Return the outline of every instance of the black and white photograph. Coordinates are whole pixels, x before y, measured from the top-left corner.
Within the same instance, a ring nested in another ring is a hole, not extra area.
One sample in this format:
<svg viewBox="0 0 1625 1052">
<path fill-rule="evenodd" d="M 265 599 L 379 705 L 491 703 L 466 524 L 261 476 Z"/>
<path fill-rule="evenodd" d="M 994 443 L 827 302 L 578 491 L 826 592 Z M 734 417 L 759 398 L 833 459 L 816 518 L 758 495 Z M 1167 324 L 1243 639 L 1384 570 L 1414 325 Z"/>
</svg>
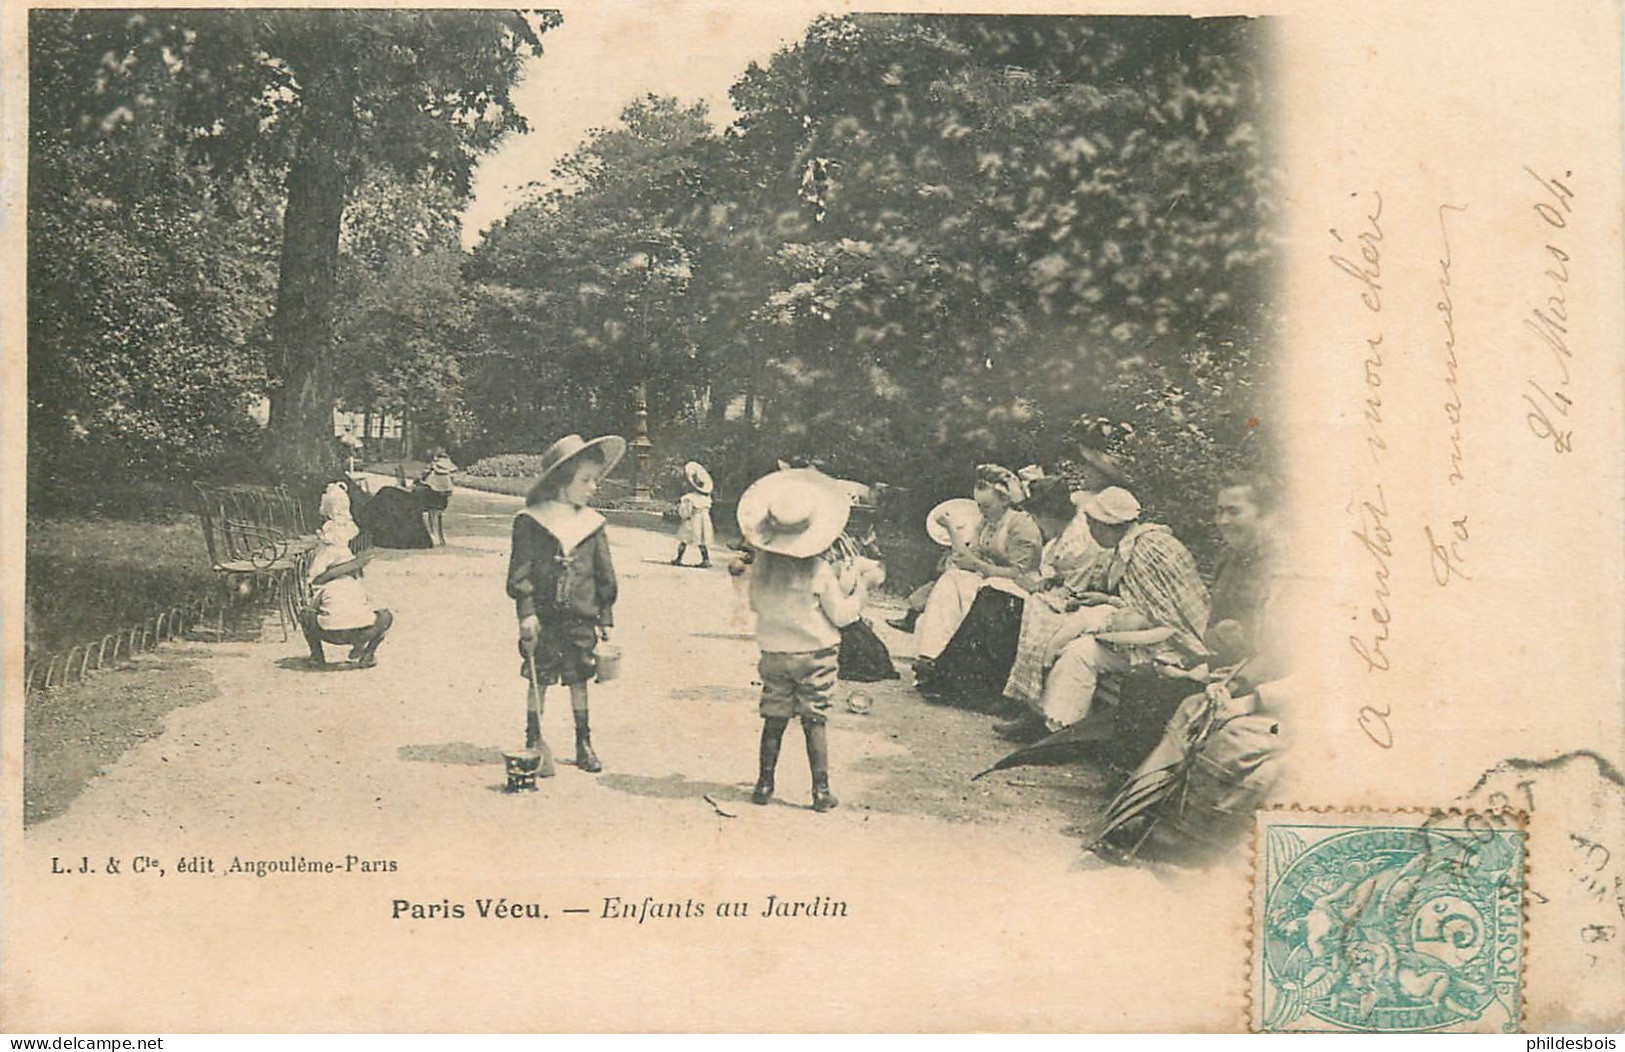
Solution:
<svg viewBox="0 0 1625 1052">
<path fill-rule="evenodd" d="M 1591 796 L 1569 759 L 1621 790 L 1617 690 L 1567 695 L 1572 743 L 1458 711 L 1433 679 L 1465 663 L 1455 602 L 1511 612 L 1510 533 L 1468 499 L 1498 471 L 1550 522 L 1577 496 L 1538 497 L 1618 442 L 1618 413 L 1570 378 L 1609 374 L 1608 351 L 1576 360 L 1581 328 L 1618 322 L 1536 267 L 1503 308 L 1474 242 L 1510 228 L 1488 191 L 1374 183 L 1386 153 L 1317 154 L 1304 141 L 1429 143 L 1421 131 L 1318 121 L 1356 106 L 1302 90 L 1357 79 L 1366 60 L 1459 84 L 1464 63 L 1427 71 L 1286 11 L 881 10 L 691 2 L 513 10 L 466 7 L 31 7 L 12 19 L 7 72 L 27 91 L 16 143 L 18 315 L 7 492 L 22 559 L 7 669 L 12 834 L 0 1006 L 39 1032 L 1401 1031 L 1574 1026 L 1527 984 L 1518 913 L 1538 893 L 1566 926 L 1585 910 L 1578 891 L 1534 888 L 1551 843 L 1609 824 L 1623 794 Z M 1600 242 L 1608 172 L 1530 155 L 1503 177 L 1558 266 Z M 1482 340 L 1493 324 L 1565 367 L 1528 365 L 1527 407 L 1481 439 L 1524 374 L 1492 393 Z M 1495 779 L 1521 763 L 1562 774 L 1562 832 Z M 1494 619 L 1472 646 L 1488 676 L 1519 631 Z M 1272 809 L 1382 809 L 1302 830 Z M 1606 646 L 1555 673 L 1553 683 L 1587 682 Z M 1616 507 L 1580 528 L 1619 541 Z M 1612 608 L 1585 638 L 1625 639 Z M 105 980 L 68 996 L 94 958 Z M 1497 830 L 1492 867 L 1473 823 Z M 1515 32 L 1510 13 L 1472 46 Z"/>
</svg>

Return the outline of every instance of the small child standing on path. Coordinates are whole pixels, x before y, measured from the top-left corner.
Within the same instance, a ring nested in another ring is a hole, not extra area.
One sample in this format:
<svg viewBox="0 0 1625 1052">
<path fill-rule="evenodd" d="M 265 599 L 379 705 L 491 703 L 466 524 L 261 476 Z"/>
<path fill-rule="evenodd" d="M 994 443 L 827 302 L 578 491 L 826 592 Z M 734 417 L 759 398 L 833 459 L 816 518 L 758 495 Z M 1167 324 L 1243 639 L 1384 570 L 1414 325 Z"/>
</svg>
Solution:
<svg viewBox="0 0 1625 1052">
<path fill-rule="evenodd" d="M 671 564 L 681 565 L 688 543 L 696 544 L 701 558 L 699 567 L 710 568 L 709 548 L 714 539 L 714 529 L 711 516 L 713 481 L 706 468 L 696 462 L 689 461 L 684 467 L 684 477 L 688 490 L 679 501 L 678 512 L 680 523 L 677 534 L 678 548 Z"/>
<path fill-rule="evenodd" d="M 427 488 L 424 505 L 425 524 L 431 537 L 442 547 L 446 544 L 443 526 L 444 513 L 448 506 L 453 489 L 452 475 L 459 469 L 443 449 L 434 452 L 421 478 Z"/>
<path fill-rule="evenodd" d="M 851 507 L 845 495 L 816 473 L 805 470 L 782 470 L 761 478 L 741 495 L 737 516 L 744 537 L 759 554 L 752 568 L 750 603 L 756 615 L 762 689 L 759 711 L 764 721 L 760 742 L 759 775 L 751 801 L 765 805 L 773 797 L 775 773 L 783 736 L 792 717 L 801 719 L 811 774 L 813 809 L 820 812 L 835 809 L 838 801 L 829 789 L 829 756 L 826 719 L 837 677 L 841 628 L 859 618 L 865 591 L 860 574 L 843 579 L 829 560 L 821 557 L 843 532 Z"/>
<path fill-rule="evenodd" d="M 552 756 L 540 733 L 546 686 L 562 682 L 569 690 L 576 734 L 576 765 L 593 774 L 603 769 L 591 743 L 587 685 L 597 668 L 596 646 L 600 639 L 607 641 L 618 589 L 602 515 L 588 506 L 600 483 L 625 454 L 626 442 L 616 435 L 586 441 L 574 433 L 558 440 L 542 456 L 541 471 L 529 494 L 526 508 L 515 517 L 506 591 L 515 600 L 520 633 L 521 675 L 530 680 L 527 696 L 526 748 L 541 752 L 540 777 L 554 775 Z"/>
</svg>

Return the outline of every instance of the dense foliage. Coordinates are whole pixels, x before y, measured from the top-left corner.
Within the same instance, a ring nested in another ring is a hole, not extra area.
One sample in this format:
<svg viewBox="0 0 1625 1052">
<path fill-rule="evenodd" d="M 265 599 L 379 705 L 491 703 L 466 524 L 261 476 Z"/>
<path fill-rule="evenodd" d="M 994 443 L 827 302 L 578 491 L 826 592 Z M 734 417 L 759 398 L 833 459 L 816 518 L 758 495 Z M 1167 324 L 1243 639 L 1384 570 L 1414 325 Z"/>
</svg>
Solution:
<svg viewBox="0 0 1625 1052">
<path fill-rule="evenodd" d="M 442 392 L 456 377 L 449 359 L 424 364 L 421 339 L 402 344 L 403 362 L 335 363 L 335 344 L 342 336 L 340 242 L 346 208 L 379 179 L 394 179 L 404 198 L 421 197 L 424 183 L 441 188 L 440 212 L 453 215 L 466 198 L 474 159 L 526 124 L 512 104 L 510 89 L 557 13 L 266 9 L 87 10 L 30 12 L 30 228 L 31 386 L 37 394 L 31 446 L 40 471 L 57 476 L 74 470 L 64 458 L 74 448 L 109 448 L 149 468 L 191 470 L 227 447 L 244 448 L 245 406 L 263 394 L 271 400 L 267 460 L 293 473 L 318 473 L 332 464 L 331 418 L 338 374 L 368 370 L 398 392 L 406 375 L 417 385 L 395 400 Z M 389 249 L 360 243 L 356 263 L 436 297 L 445 291 L 434 266 L 392 270 Z M 445 398 L 430 411 L 450 418 Z"/>
<path fill-rule="evenodd" d="M 1259 399 L 1275 320 L 1268 303 L 1277 186 L 1266 144 L 1262 22 L 1244 19 L 872 15 L 818 19 L 797 44 L 742 73 L 731 92 L 737 119 L 720 131 L 701 104 L 646 96 L 560 161 L 550 188 L 500 222 L 472 254 L 458 248 L 458 217 L 477 155 L 524 126 L 508 91 L 555 18 L 480 11 L 165 10 L 32 13 L 30 447 L 40 465 L 125 464 L 146 472 L 190 471 L 256 440 L 244 408 L 271 395 L 270 460 L 303 471 L 333 455 L 325 413 L 332 403 L 411 416 L 423 443 L 450 442 L 462 458 L 538 450 L 564 430 L 631 432 L 636 389 L 644 384 L 661 471 L 690 456 L 707 461 L 725 495 L 790 451 L 820 455 L 835 471 L 896 486 L 911 517 L 922 503 L 964 490 L 977 460 L 1068 465 L 1085 445 L 1118 453 L 1151 511 L 1198 541 L 1219 471 L 1266 458 L 1268 419 Z"/>
<path fill-rule="evenodd" d="M 1191 534 L 1205 521 L 1218 471 L 1264 453 L 1257 432 L 1262 361 L 1273 323 L 1267 302 L 1275 186 L 1264 144 L 1260 24 L 1247 20 L 859 16 L 818 20 L 800 43 L 744 73 L 732 92 L 740 117 L 721 135 L 675 99 L 641 99 L 559 168 L 560 188 L 511 215 L 477 251 L 469 275 L 482 283 L 483 390 L 500 404 L 477 408 L 486 448 L 530 448 L 565 426 L 629 426 L 630 391 L 647 381 L 657 430 L 683 435 L 732 489 L 787 450 L 813 451 L 841 473 L 906 485 L 916 505 L 965 488 L 976 461 L 1065 463 L 1082 442 L 1120 454 L 1152 511 Z"/>
</svg>

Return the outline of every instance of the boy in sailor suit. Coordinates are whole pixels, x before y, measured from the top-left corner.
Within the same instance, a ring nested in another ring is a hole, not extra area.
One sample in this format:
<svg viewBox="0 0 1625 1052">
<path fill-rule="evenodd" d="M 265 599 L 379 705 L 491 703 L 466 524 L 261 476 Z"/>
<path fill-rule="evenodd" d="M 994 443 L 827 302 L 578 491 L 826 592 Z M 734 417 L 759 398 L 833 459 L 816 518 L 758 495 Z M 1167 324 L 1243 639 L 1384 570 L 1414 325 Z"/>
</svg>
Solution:
<svg viewBox="0 0 1625 1052">
<path fill-rule="evenodd" d="M 526 508 L 515 517 L 506 592 L 516 603 L 523 677 L 528 678 L 526 747 L 542 752 L 541 777 L 553 775 L 552 755 L 542 740 L 540 729 L 546 686 L 562 682 L 569 690 L 576 731 L 576 764 L 582 770 L 595 773 L 603 769 L 590 741 L 588 683 L 597 669 L 596 642 L 608 639 L 618 589 L 602 515 L 587 506 L 599 484 L 625 453 L 626 441 L 614 435 L 587 442 L 577 435 L 567 435 L 544 452 L 541 473 L 529 494 Z"/>
</svg>

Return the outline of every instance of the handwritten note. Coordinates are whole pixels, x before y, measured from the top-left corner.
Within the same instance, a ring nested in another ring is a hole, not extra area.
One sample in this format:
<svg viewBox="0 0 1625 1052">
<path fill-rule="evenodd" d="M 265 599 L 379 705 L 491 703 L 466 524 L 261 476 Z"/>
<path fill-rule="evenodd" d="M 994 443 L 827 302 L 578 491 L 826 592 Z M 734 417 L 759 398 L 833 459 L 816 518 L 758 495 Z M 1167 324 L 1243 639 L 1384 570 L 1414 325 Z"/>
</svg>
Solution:
<svg viewBox="0 0 1625 1052">
<path fill-rule="evenodd" d="M 1378 191 L 1350 196 L 1367 204 L 1358 231 L 1347 237 L 1334 226 L 1329 232 L 1336 246 L 1327 257 L 1332 266 L 1349 278 L 1371 325 L 1356 345 L 1360 368 L 1360 433 L 1371 464 L 1380 468 L 1389 449 L 1384 416 L 1383 291 L 1382 277 L 1383 197 Z M 1346 509 L 1353 521 L 1352 531 L 1368 561 L 1366 572 L 1371 583 L 1369 605 L 1356 616 L 1357 627 L 1347 641 L 1367 672 L 1389 672 L 1393 665 L 1386 648 L 1392 632 L 1391 587 L 1394 534 L 1388 524 L 1391 512 L 1379 473 L 1368 492 L 1352 495 Z M 1386 748 L 1392 745 L 1388 706 L 1362 706 L 1358 723 L 1372 741 Z"/>
<path fill-rule="evenodd" d="M 1542 367 L 1532 368 L 1525 382 L 1526 423 L 1534 437 L 1550 442 L 1553 451 L 1560 454 L 1573 451 L 1573 429 L 1565 426 L 1576 404 L 1570 390 L 1572 377 L 1571 364 L 1574 354 L 1569 342 L 1571 320 L 1568 308 L 1568 289 L 1572 278 L 1570 253 L 1561 245 L 1573 214 L 1574 191 L 1562 181 L 1542 175 L 1528 166 L 1524 170 L 1542 190 L 1532 207 L 1541 227 L 1544 243 L 1538 258 L 1544 268 L 1541 281 L 1522 325 L 1538 339 L 1537 351 L 1545 351 Z M 1565 171 L 1564 179 L 1573 179 L 1573 171 Z"/>
<path fill-rule="evenodd" d="M 1453 258 L 1450 239 L 1450 223 L 1455 216 L 1468 210 L 1466 205 L 1440 204 L 1437 213 L 1441 248 L 1437 263 L 1438 298 L 1435 306 L 1442 329 L 1442 377 L 1445 394 L 1442 406 L 1447 426 L 1444 475 L 1448 488 L 1458 487 L 1466 481 L 1466 455 L 1462 430 L 1464 409 L 1461 382 L 1461 358 L 1458 352 L 1451 273 Z M 1466 570 L 1466 545 L 1469 539 L 1468 514 L 1451 512 L 1448 516 L 1449 525 L 1436 531 L 1432 522 L 1424 525 L 1423 530 L 1429 549 L 1430 567 L 1435 584 L 1445 588 L 1455 579 L 1471 580 Z"/>
</svg>

